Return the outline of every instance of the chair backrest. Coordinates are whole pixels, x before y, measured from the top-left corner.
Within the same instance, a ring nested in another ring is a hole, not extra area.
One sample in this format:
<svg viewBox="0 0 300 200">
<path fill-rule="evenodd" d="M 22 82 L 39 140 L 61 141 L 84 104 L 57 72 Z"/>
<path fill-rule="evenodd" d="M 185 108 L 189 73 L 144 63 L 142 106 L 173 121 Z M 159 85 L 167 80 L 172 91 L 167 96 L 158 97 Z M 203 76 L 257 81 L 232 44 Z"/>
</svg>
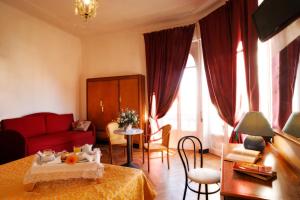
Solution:
<svg viewBox="0 0 300 200">
<path fill-rule="evenodd" d="M 165 147 L 169 147 L 169 142 L 171 130 L 171 126 L 172 125 L 168 124 L 166 125 L 162 127 L 161 126 L 162 134 L 162 145 L 167 146 Z"/>
<path fill-rule="evenodd" d="M 191 168 L 187 154 L 187 149 L 184 149 L 184 146 L 190 142 L 192 145 L 193 149 L 193 168 L 196 168 L 197 166 L 196 160 L 197 156 L 197 153 L 201 152 L 200 153 L 200 166 L 202 169 L 203 165 L 203 161 L 202 146 L 200 139 L 194 136 L 184 136 L 186 137 L 182 137 L 179 141 L 177 147 L 178 152 L 184 167 L 186 177 L 187 177 L 187 173 Z M 199 148 L 196 147 L 200 146 L 199 147 Z"/>
<path fill-rule="evenodd" d="M 119 135 L 114 133 L 113 132 L 118 129 L 118 123 L 116 122 L 111 122 L 107 124 L 106 129 L 107 134 L 109 139 L 109 141 L 121 139 L 125 138 L 124 137 L 123 135 Z"/>
</svg>

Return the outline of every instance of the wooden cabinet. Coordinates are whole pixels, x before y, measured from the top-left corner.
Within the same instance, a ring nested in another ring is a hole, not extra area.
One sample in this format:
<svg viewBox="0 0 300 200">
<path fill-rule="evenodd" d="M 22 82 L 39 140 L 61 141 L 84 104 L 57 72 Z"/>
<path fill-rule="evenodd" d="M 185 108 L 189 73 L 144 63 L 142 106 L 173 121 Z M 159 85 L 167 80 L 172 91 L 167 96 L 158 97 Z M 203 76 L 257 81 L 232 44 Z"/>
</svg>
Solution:
<svg viewBox="0 0 300 200">
<path fill-rule="evenodd" d="M 107 123 L 108 123 L 118 114 L 119 110 L 118 105 L 115 103 L 118 102 L 119 97 L 118 90 L 118 81 L 116 80 L 107 80 L 105 81 L 93 81 L 86 83 L 88 84 L 87 97 L 88 101 L 87 106 L 87 111 L 88 115 L 87 116 L 88 120 L 91 120 L 96 126 L 98 131 L 99 130 L 106 130 L 101 127 L 105 127 Z"/>
<path fill-rule="evenodd" d="M 142 75 L 130 75 L 128 76 L 107 77 L 99 78 L 95 78 L 87 79 L 87 119 L 91 121 L 95 124 L 97 133 L 97 138 L 100 140 L 107 140 L 106 129 L 106 125 L 110 122 L 116 119 L 120 111 L 127 108 L 136 110 L 139 114 L 140 128 L 145 129 L 145 124 L 144 120 L 145 112 L 145 77 Z M 141 135 L 137 135 L 133 137 L 133 143 L 141 145 Z"/>
</svg>

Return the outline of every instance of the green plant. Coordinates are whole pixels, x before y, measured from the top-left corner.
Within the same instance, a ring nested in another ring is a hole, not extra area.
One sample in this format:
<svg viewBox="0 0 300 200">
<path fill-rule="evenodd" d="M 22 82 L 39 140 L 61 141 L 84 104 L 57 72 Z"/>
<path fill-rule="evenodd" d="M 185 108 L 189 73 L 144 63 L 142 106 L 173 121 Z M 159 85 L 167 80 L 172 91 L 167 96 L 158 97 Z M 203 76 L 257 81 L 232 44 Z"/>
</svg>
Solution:
<svg viewBox="0 0 300 200">
<path fill-rule="evenodd" d="M 133 110 L 129 110 L 128 108 L 124 111 L 123 111 L 120 113 L 118 119 L 117 117 L 117 122 L 119 126 L 119 128 L 123 128 L 126 127 L 131 124 L 132 126 L 133 124 L 133 126 L 138 124 L 139 122 L 138 118 L 138 114 Z"/>
</svg>

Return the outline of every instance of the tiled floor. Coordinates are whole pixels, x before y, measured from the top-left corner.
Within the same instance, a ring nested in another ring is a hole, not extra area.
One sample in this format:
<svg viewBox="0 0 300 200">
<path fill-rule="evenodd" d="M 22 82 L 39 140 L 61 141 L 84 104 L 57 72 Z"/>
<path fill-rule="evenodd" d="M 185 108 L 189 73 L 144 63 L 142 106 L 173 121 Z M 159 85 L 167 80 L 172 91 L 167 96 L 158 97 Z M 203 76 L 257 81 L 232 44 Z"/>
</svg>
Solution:
<svg viewBox="0 0 300 200">
<path fill-rule="evenodd" d="M 133 162 L 141 167 L 145 173 L 147 175 L 154 185 L 158 194 L 157 196 L 157 200 L 178 200 L 182 199 L 184 190 L 184 184 L 185 178 L 183 166 L 180 159 L 179 155 L 175 149 L 171 151 L 170 162 L 170 170 L 168 170 L 167 165 L 166 154 L 165 156 L 164 163 L 161 162 L 161 153 L 153 153 L 150 160 L 151 170 L 148 174 L 147 167 L 147 159 L 145 159 L 145 165 L 142 164 L 142 152 L 138 149 L 134 149 L 133 154 Z M 216 169 L 220 169 L 220 158 L 214 155 L 210 154 L 204 154 L 204 167 L 208 167 Z M 117 147 L 113 149 L 113 164 L 121 165 L 126 162 L 126 157 L 122 148 Z M 101 161 L 105 163 L 109 163 L 108 148 L 105 144 L 100 146 L 103 155 Z M 186 199 L 188 200 L 197 199 L 197 195 L 194 193 L 188 190 Z M 209 196 L 209 200 L 220 200 L 220 192 Z M 205 199 L 205 195 L 201 195 L 199 199 Z M 209 188 L 213 190 L 216 188 L 216 185 Z M 198 186 L 195 187 L 198 188 Z"/>
</svg>

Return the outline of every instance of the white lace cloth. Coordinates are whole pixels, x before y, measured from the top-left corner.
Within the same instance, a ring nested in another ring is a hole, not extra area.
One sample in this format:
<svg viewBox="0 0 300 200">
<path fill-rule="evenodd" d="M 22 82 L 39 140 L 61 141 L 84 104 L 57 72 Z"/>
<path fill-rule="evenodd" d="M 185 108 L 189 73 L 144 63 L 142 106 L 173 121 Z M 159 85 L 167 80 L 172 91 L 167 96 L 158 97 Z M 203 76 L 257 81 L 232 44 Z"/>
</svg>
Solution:
<svg viewBox="0 0 300 200">
<path fill-rule="evenodd" d="M 61 164 L 52 163 L 54 164 L 45 164 L 41 165 L 37 163 L 36 158 L 34 161 L 30 169 L 26 173 L 24 177 L 23 183 L 26 184 L 51 181 L 60 180 L 76 179 L 77 178 L 96 179 L 102 177 L 104 170 L 104 165 L 100 163 L 100 151 L 96 151 L 95 160 L 91 162 L 85 162 L 73 164 L 59 163 Z"/>
</svg>

